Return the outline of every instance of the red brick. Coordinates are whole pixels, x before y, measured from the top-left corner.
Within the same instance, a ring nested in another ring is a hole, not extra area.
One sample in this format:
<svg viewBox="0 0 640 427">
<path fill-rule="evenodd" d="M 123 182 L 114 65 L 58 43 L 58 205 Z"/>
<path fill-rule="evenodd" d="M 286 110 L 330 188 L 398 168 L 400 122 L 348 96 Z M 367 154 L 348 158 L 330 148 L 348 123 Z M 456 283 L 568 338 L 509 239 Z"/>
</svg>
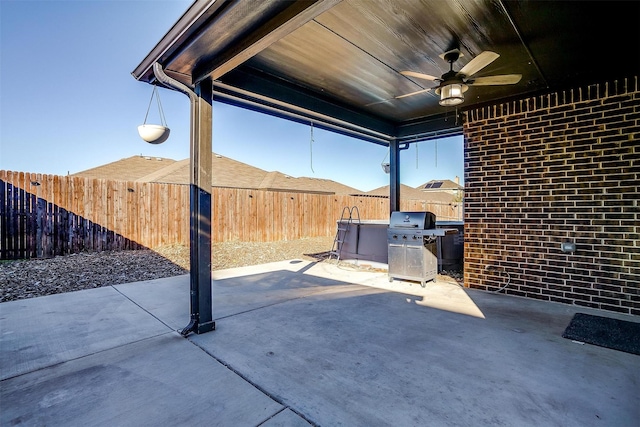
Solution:
<svg viewBox="0 0 640 427">
<path fill-rule="evenodd" d="M 640 251 L 640 208 L 637 203 L 640 196 L 640 143 L 634 138 L 640 131 L 640 97 L 637 78 L 616 82 L 606 82 L 577 90 L 548 94 L 468 112 L 465 127 L 465 181 L 468 187 L 465 202 L 465 220 L 477 224 L 465 246 L 465 284 L 493 290 L 500 276 L 489 278 L 482 265 L 490 262 L 509 270 L 512 278 L 507 294 L 625 312 L 640 311 L 634 304 L 640 304 L 640 259 L 631 259 L 630 250 Z M 575 255 L 560 253 L 559 242 L 573 239 L 579 246 Z M 479 266 L 466 274 L 472 263 Z"/>
</svg>

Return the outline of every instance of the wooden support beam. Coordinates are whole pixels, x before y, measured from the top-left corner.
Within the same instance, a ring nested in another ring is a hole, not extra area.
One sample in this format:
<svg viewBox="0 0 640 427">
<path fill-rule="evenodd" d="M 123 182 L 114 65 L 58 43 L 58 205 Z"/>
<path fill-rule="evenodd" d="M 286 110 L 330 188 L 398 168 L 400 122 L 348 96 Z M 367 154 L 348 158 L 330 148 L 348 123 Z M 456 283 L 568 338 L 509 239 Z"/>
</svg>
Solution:
<svg viewBox="0 0 640 427">
<path fill-rule="evenodd" d="M 180 332 L 184 337 L 192 332 L 203 333 L 216 329 L 212 318 L 211 271 L 211 224 L 212 154 L 212 107 L 213 87 L 211 79 L 204 79 L 195 86 L 195 90 L 166 75 L 161 65 L 156 62 L 153 67 L 156 78 L 166 86 L 186 94 L 190 99 L 190 263 L 190 300 L 191 312 L 190 323 Z"/>
<path fill-rule="evenodd" d="M 390 213 L 396 211 L 400 210 L 400 147 L 397 140 L 393 139 L 389 144 L 390 154 L 390 188 L 389 205 Z"/>
<path fill-rule="evenodd" d="M 192 330 L 199 334 L 215 329 L 215 323 L 212 319 L 211 270 L 211 222 L 212 148 L 212 83 L 211 79 L 205 79 L 196 85 L 195 90 L 196 98 L 191 107 L 191 129 L 190 162 L 191 169 L 190 196 L 191 209 L 190 224 L 190 272 L 191 294 L 191 310 Z"/>
<path fill-rule="evenodd" d="M 400 152 L 409 148 L 409 142 L 400 142 L 396 139 L 394 139 L 389 143 L 390 155 L 390 189 L 389 204 L 390 212 L 399 211 L 400 209 L 401 192 L 400 171 Z"/>
</svg>

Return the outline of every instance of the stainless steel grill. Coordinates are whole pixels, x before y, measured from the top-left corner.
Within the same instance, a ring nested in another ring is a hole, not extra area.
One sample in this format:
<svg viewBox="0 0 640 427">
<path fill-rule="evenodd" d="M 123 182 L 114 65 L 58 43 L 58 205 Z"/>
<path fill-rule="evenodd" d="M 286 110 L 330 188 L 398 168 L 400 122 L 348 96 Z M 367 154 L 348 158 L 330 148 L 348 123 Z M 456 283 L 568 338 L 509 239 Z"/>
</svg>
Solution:
<svg viewBox="0 0 640 427">
<path fill-rule="evenodd" d="M 407 212 L 397 211 L 391 213 L 389 227 L 387 231 L 389 282 L 395 278 L 419 281 L 424 288 L 427 281 L 436 280 L 438 264 L 436 243 L 438 237 L 459 232 L 455 229 L 448 229 L 436 228 L 436 216 L 430 212 Z"/>
</svg>

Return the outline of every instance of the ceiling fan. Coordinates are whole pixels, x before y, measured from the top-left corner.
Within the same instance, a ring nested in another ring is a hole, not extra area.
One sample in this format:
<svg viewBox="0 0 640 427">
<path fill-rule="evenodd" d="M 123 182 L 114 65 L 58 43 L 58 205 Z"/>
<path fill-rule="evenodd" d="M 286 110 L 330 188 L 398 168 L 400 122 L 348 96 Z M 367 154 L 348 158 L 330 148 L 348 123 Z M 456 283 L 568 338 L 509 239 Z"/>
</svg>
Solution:
<svg viewBox="0 0 640 427">
<path fill-rule="evenodd" d="M 401 71 L 400 74 L 410 77 L 432 81 L 439 82 L 439 84 L 435 89 L 435 93 L 440 96 L 440 105 L 445 106 L 453 106 L 461 104 L 464 100 L 464 93 L 472 86 L 509 85 L 516 84 L 520 81 L 522 76 L 518 74 L 499 75 L 480 77 L 472 77 L 474 75 L 497 59 L 500 55 L 494 52 L 488 51 L 484 51 L 474 58 L 461 69 L 457 72 L 453 70 L 453 63 L 464 55 L 457 49 L 453 49 L 439 56 L 450 64 L 450 70 L 441 76 L 440 78 L 426 74 L 410 71 Z M 429 88 L 398 96 L 394 98 L 399 99 L 427 92 L 434 88 Z"/>
</svg>

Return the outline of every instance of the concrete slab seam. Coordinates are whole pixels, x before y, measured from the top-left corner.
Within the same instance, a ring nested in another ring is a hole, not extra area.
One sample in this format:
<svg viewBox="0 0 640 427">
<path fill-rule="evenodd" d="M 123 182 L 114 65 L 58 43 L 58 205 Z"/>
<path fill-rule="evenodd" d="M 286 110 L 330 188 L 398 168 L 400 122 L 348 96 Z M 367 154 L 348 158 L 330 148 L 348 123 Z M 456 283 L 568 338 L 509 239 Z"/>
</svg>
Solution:
<svg viewBox="0 0 640 427">
<path fill-rule="evenodd" d="M 283 407 L 281 411 L 279 411 L 263 421 L 258 426 L 263 424 L 283 411 L 287 409 L 290 410 L 314 427 L 318 427 L 319 424 L 311 420 L 305 415 L 288 405 L 261 386 L 251 380 L 234 368 L 228 363 L 217 357 L 195 342 L 191 340 L 191 337 L 186 337 L 186 339 L 210 357 L 255 388 L 268 397 L 279 404 Z"/>
<path fill-rule="evenodd" d="M 176 331 L 172 329 L 170 325 L 169 325 L 163 321 L 158 317 L 129 297 L 114 286 L 111 286 L 113 289 L 125 298 L 151 316 L 167 327 L 171 331 Z M 180 332 L 179 328 L 177 331 Z"/>
<path fill-rule="evenodd" d="M 259 427 L 263 425 L 267 422 L 275 417 L 280 414 L 287 409 L 291 409 L 283 405 L 281 410 L 275 413 L 269 417 L 258 424 L 257 427 Z"/>
</svg>

